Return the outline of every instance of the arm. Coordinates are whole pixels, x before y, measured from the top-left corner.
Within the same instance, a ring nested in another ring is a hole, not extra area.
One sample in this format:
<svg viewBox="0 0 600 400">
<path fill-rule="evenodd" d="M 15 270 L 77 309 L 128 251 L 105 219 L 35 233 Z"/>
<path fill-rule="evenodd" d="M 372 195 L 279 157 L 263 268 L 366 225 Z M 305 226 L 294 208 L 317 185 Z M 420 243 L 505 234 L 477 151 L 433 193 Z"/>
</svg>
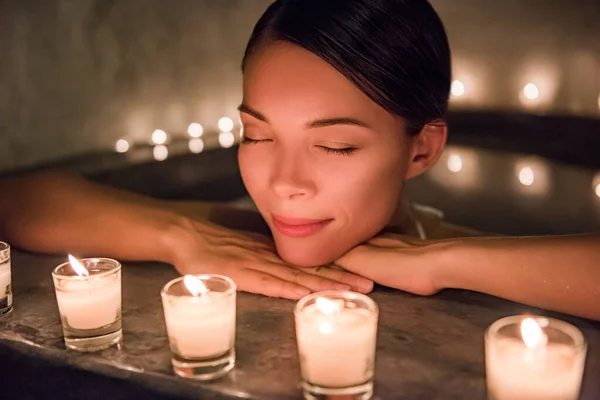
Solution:
<svg viewBox="0 0 600 400">
<path fill-rule="evenodd" d="M 535 237 L 519 238 L 477 238 L 450 242 L 440 259 L 439 287 L 459 288 L 482 292 L 518 302 L 598 320 L 600 319 L 600 235 L 582 235 L 576 236 Z"/>
<path fill-rule="evenodd" d="M 31 251 L 47 253 L 62 253 L 71 252 L 81 255 L 99 254 L 120 259 L 172 262 L 172 255 L 167 245 L 171 236 L 185 230 L 188 223 L 185 218 L 165 207 L 160 201 L 92 183 L 76 176 L 61 172 L 44 172 L 21 177 L 9 178 L 2 181 L 2 194 L 0 198 L 0 236 L 14 245 Z"/>
<path fill-rule="evenodd" d="M 234 231 L 206 221 L 214 212 L 214 207 L 209 204 L 196 203 L 192 206 L 149 198 L 90 182 L 76 176 L 54 172 L 46 172 L 0 181 L 3 190 L 0 200 L 0 237 L 23 249 L 45 253 L 73 253 L 77 256 L 104 256 L 123 260 L 158 261 L 174 265 L 181 274 L 214 273 L 226 275 L 234 279 L 240 290 L 280 297 L 297 299 L 313 291 L 341 288 L 369 291 L 373 285 L 370 281 L 346 272 L 328 269 L 301 270 L 284 262 L 278 257 L 270 240 L 261 235 Z"/>
<path fill-rule="evenodd" d="M 367 244 L 353 249 L 337 262 L 348 271 L 364 276 L 380 284 L 422 295 L 429 295 L 446 288 L 452 288 L 472 290 L 543 308 L 593 319 L 600 321 L 600 235 L 574 235 L 572 236 L 461 238 L 456 239 L 423 241 L 401 236 L 374 239 Z"/>
</svg>

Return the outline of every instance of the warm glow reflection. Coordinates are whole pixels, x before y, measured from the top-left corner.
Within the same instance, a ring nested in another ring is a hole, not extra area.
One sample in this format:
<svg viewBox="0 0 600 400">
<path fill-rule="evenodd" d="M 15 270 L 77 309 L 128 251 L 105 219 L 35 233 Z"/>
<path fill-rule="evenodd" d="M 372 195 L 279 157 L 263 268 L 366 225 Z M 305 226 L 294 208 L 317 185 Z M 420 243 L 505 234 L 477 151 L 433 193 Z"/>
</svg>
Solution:
<svg viewBox="0 0 600 400">
<path fill-rule="evenodd" d="M 80 276 L 89 276 L 89 272 L 76 258 L 69 254 L 68 256 L 69 262 L 74 271 Z"/>
<path fill-rule="evenodd" d="M 218 123 L 218 127 L 221 132 L 230 132 L 232 131 L 234 127 L 234 123 L 232 119 L 227 117 L 224 117 L 220 119 Z"/>
<path fill-rule="evenodd" d="M 596 196 L 600 198 L 600 173 L 599 173 L 593 178 L 592 183 L 592 188 Z"/>
<path fill-rule="evenodd" d="M 545 160 L 538 157 L 528 157 L 516 163 L 514 171 L 517 184 L 514 189 L 528 195 L 544 195 L 549 193 L 551 185 L 551 179 L 549 166 Z"/>
<path fill-rule="evenodd" d="M 162 145 L 159 145 L 154 147 L 153 152 L 154 159 L 157 161 L 163 161 L 167 159 L 168 155 L 168 150 L 166 146 Z"/>
<path fill-rule="evenodd" d="M 600 111 L 600 95 L 599 93 L 597 103 L 599 109 Z"/>
<path fill-rule="evenodd" d="M 544 340 L 544 334 L 539 324 L 532 318 L 525 318 L 521 324 L 521 332 L 522 338 L 527 348 L 534 348 L 541 345 L 545 345 Z"/>
<path fill-rule="evenodd" d="M 524 86 L 523 93 L 525 97 L 526 98 L 530 100 L 534 100 L 538 98 L 540 93 L 538 87 L 535 84 L 531 83 L 531 82 Z"/>
<path fill-rule="evenodd" d="M 328 316 L 332 316 L 337 314 L 341 311 L 341 307 L 338 303 L 323 297 L 318 297 L 316 300 L 316 305 L 317 309 Z"/>
<path fill-rule="evenodd" d="M 467 147 L 449 145 L 440 158 L 439 162 L 428 172 L 432 179 L 442 186 L 456 190 L 477 189 L 481 183 L 481 166 L 480 151 Z"/>
<path fill-rule="evenodd" d="M 184 284 L 188 290 L 193 296 L 197 296 L 205 294 L 209 291 L 208 290 L 202 281 L 194 276 L 190 275 L 185 275 L 184 280 Z"/>
<path fill-rule="evenodd" d="M 318 297 L 316 300 L 316 308 L 328 318 L 322 321 L 318 325 L 318 329 L 320 333 L 327 335 L 333 333 L 333 327 L 331 318 L 339 314 L 341 310 L 341 306 L 336 302 L 323 297 Z"/>
<path fill-rule="evenodd" d="M 520 169 L 518 174 L 518 178 L 521 184 L 525 186 L 532 186 L 535 180 L 534 172 L 532 168 L 528 166 L 525 166 Z"/>
<path fill-rule="evenodd" d="M 167 135 L 165 131 L 158 129 L 152 133 L 152 141 L 154 144 L 161 145 L 167 142 Z"/>
<path fill-rule="evenodd" d="M 240 140 L 243 136 L 244 132 L 244 127 L 243 123 L 240 118 L 239 122 L 240 124 L 240 129 L 239 134 Z"/>
<path fill-rule="evenodd" d="M 462 81 L 458 80 L 454 80 L 451 85 L 451 94 L 456 97 L 464 96 L 465 92 L 465 87 Z"/>
<path fill-rule="evenodd" d="M 201 124 L 197 123 L 191 123 L 188 128 L 188 133 L 190 137 L 194 138 L 198 138 L 202 136 L 203 134 L 203 128 Z"/>
<path fill-rule="evenodd" d="M 128 151 L 130 147 L 129 143 L 127 140 L 123 139 L 120 139 L 116 142 L 115 147 L 116 151 L 120 153 L 124 153 Z"/>
<path fill-rule="evenodd" d="M 447 163 L 448 169 L 452 172 L 459 172 L 461 171 L 463 167 L 462 158 L 457 154 L 451 154 L 448 159 Z"/>
<path fill-rule="evenodd" d="M 204 149 L 204 143 L 203 139 L 199 138 L 194 138 L 189 140 L 188 146 L 190 151 L 191 152 L 195 154 L 201 153 Z"/>
<path fill-rule="evenodd" d="M 229 148 L 230 147 L 234 144 L 235 140 L 233 133 L 229 132 L 221 132 L 219 135 L 218 139 L 221 146 L 225 148 Z"/>
</svg>

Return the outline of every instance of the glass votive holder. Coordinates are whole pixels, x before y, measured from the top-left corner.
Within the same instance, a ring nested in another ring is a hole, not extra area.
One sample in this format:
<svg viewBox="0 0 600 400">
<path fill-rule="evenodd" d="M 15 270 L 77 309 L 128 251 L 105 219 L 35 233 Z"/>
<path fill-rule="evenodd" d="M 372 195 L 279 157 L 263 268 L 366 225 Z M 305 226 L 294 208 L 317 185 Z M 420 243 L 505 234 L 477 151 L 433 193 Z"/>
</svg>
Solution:
<svg viewBox="0 0 600 400">
<path fill-rule="evenodd" d="M 105 258 L 86 258 L 64 263 L 55 268 L 52 274 L 63 331 L 65 344 L 68 349 L 80 351 L 98 351 L 116 344 L 120 344 L 122 339 L 121 300 L 121 264 L 116 260 Z M 87 275 L 80 275 L 81 271 L 74 268 L 72 263 L 77 263 L 87 271 Z"/>
<path fill-rule="evenodd" d="M 217 275 L 187 275 L 175 279 L 166 284 L 161 292 L 167 332 L 172 355 L 171 359 L 174 372 L 181 377 L 202 380 L 216 379 L 226 374 L 234 368 L 235 362 L 236 302 L 236 284 L 228 277 Z"/>
<path fill-rule="evenodd" d="M 0 316 L 8 314 L 13 310 L 11 277 L 11 268 L 10 245 L 4 242 L 0 242 Z"/>
<path fill-rule="evenodd" d="M 355 399 L 369 399 L 373 394 L 373 384 L 378 315 L 378 307 L 374 301 L 364 295 L 348 291 L 325 291 L 311 294 L 301 299 L 294 309 L 297 342 L 302 380 L 303 395 L 307 399 L 328 399 L 332 398 Z"/>
<path fill-rule="evenodd" d="M 488 396 L 489 400 L 519 400 L 523 399 L 544 400 L 577 400 L 579 396 L 587 348 L 586 342 L 581 332 L 574 326 L 560 320 L 542 317 L 512 316 L 495 321 L 486 331 L 485 338 L 486 373 Z"/>
</svg>

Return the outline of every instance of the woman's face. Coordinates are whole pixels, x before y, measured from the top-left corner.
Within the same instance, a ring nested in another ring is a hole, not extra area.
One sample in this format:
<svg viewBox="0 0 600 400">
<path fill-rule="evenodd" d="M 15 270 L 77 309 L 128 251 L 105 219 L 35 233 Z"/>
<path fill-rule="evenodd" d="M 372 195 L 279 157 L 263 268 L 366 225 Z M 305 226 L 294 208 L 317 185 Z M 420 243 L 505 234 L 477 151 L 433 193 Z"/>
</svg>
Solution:
<svg viewBox="0 0 600 400">
<path fill-rule="evenodd" d="M 358 244 L 374 236 L 388 223 L 398 206 L 411 154 L 411 142 L 404 133 L 403 123 L 371 100 L 332 66 L 303 48 L 284 43 L 273 43 L 265 46 L 251 57 L 244 73 L 243 102 L 240 108 L 245 140 L 239 148 L 239 163 L 243 180 L 248 191 L 272 232 L 279 255 L 288 262 L 303 266 L 323 265 L 333 261 Z"/>
</svg>

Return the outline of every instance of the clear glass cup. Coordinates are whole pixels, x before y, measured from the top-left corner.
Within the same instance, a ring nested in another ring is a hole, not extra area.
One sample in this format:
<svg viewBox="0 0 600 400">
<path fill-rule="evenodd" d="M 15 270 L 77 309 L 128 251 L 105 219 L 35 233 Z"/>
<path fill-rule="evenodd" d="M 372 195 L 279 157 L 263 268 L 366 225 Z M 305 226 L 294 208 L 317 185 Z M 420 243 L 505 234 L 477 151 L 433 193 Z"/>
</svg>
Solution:
<svg viewBox="0 0 600 400">
<path fill-rule="evenodd" d="M 12 312 L 13 308 L 12 284 L 11 281 L 11 266 L 10 245 L 4 242 L 0 242 L 0 316 L 8 314 Z"/>
<path fill-rule="evenodd" d="M 52 274 L 63 331 L 65 344 L 68 349 L 80 351 L 98 351 L 116 344 L 120 344 L 122 340 L 121 299 L 121 264 L 116 260 L 105 258 L 87 258 L 77 260 L 89 271 L 89 276 L 79 276 L 68 261 L 55 268 Z"/>
<path fill-rule="evenodd" d="M 378 307 L 375 302 L 365 295 L 347 291 L 325 291 L 306 296 L 297 303 L 294 313 L 295 317 L 296 333 L 302 380 L 303 395 L 307 399 L 327 399 L 339 397 L 345 399 L 368 399 L 372 397 L 378 316 Z"/>
<path fill-rule="evenodd" d="M 485 334 L 486 373 L 488 396 L 489 400 L 577 400 L 579 396 L 587 348 L 587 344 L 580 330 L 568 323 L 555 319 L 533 316 L 511 316 L 499 320 L 490 325 Z"/>
<path fill-rule="evenodd" d="M 181 377 L 202 380 L 210 380 L 223 376 L 233 369 L 235 364 L 236 301 L 236 285 L 230 278 L 218 275 L 193 275 L 200 280 L 209 291 L 205 294 L 194 296 L 186 287 L 184 283 L 184 277 L 176 278 L 165 285 L 161 292 L 166 325 L 172 357 L 172 365 L 175 373 Z"/>
</svg>

